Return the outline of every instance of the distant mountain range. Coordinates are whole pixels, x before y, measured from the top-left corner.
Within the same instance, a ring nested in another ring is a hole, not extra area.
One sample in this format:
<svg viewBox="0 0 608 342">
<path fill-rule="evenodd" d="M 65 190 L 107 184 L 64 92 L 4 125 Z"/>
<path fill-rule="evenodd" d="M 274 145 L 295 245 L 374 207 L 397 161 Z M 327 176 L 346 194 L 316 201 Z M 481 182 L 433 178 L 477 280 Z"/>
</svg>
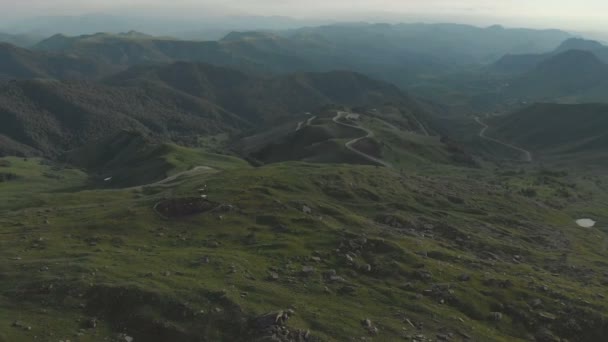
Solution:
<svg viewBox="0 0 608 342">
<path fill-rule="evenodd" d="M 572 38 L 565 41 L 554 50 L 548 53 L 538 54 L 510 54 L 506 55 L 492 65 L 492 69 L 495 71 L 511 73 L 521 73 L 532 70 L 542 62 L 562 53 L 571 50 L 579 50 L 591 52 L 604 62 L 608 63 L 608 47 L 596 41 L 577 38 Z"/>
<path fill-rule="evenodd" d="M 0 43 L 0 80 L 39 78 L 70 79 L 96 78 L 120 70 L 113 66 L 96 62 L 87 58 L 58 53 L 37 52 L 21 48 L 5 43 Z"/>
<path fill-rule="evenodd" d="M 239 30 L 281 30 L 306 26 L 315 26 L 328 23 L 328 20 L 302 20 L 280 16 L 235 16 L 213 15 L 213 8 L 206 13 L 197 12 L 198 18 L 186 17 L 182 14 L 173 17 L 165 12 L 160 15 L 149 15 L 140 10 L 136 11 L 116 13 L 94 13 L 76 16 L 46 16 L 4 21 L 0 26 L 0 31 L 18 34 L 31 33 L 38 35 L 59 33 L 67 35 L 88 35 L 100 32 L 118 33 L 135 30 L 161 36 L 168 35 L 184 39 L 218 39 L 230 31 Z M 217 3 L 212 7 L 218 7 Z"/>
<path fill-rule="evenodd" d="M 473 74 L 469 83 L 474 85 L 475 77 L 487 80 L 486 87 L 478 90 L 481 94 L 474 97 L 476 102 L 481 104 L 481 108 L 490 108 L 495 105 L 520 103 L 524 104 L 534 102 L 582 103 L 589 102 L 608 102 L 608 47 L 596 41 L 573 38 L 565 41 L 550 53 L 538 54 L 507 55 L 495 63 L 483 69 L 481 73 Z"/>
<path fill-rule="evenodd" d="M 38 44 L 33 48 L 44 51 L 60 52 L 115 65 L 131 66 L 146 63 L 161 63 L 177 61 L 205 62 L 259 72 L 286 73 L 300 71 L 326 71 L 341 69 L 357 71 L 404 87 L 423 75 L 442 73 L 468 65 L 492 61 L 507 53 L 538 53 L 552 49 L 571 35 L 565 32 L 554 30 L 537 30 L 507 29 L 497 26 L 486 28 L 449 24 L 372 24 L 354 23 L 269 32 L 232 32 L 219 41 L 186 41 L 145 36 L 127 36 L 116 34 L 99 34 L 71 37 L 56 35 Z"/>
</svg>

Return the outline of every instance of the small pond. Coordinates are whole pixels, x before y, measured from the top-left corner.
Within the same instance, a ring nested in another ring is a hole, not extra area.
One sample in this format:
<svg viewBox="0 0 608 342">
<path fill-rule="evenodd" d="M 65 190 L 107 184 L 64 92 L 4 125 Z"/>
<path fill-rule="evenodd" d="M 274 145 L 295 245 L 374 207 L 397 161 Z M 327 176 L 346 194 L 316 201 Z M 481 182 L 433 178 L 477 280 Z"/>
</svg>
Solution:
<svg viewBox="0 0 608 342">
<path fill-rule="evenodd" d="M 576 220 L 576 222 L 580 227 L 587 228 L 591 228 L 595 226 L 596 222 L 596 221 L 593 220 L 588 218 L 582 218 L 584 219 L 580 219 Z"/>
</svg>

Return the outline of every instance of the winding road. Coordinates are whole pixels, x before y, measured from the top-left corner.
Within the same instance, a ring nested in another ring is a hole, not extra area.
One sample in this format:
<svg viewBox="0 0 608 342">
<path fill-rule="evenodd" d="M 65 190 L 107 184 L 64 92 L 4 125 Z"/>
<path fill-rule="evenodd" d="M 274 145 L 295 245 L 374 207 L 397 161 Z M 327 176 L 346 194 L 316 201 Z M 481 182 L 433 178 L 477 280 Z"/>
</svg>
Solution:
<svg viewBox="0 0 608 342">
<path fill-rule="evenodd" d="M 499 144 L 522 153 L 524 161 L 529 163 L 533 161 L 533 157 L 531 152 L 519 147 L 499 140 L 494 138 L 488 137 L 485 132 L 490 128 L 487 124 L 483 123 L 479 117 L 475 117 L 475 121 L 482 126 L 482 128 L 479 134 L 479 137 L 486 140 Z"/>
<path fill-rule="evenodd" d="M 339 120 L 350 113 L 338 111 L 336 115 L 332 120 L 337 124 L 344 126 L 361 130 L 367 133 L 366 135 L 349 141 L 344 146 L 351 151 L 373 162 L 389 168 L 393 167 L 392 165 L 380 159 L 365 153 L 354 148 L 353 145 L 362 140 L 368 138 L 374 138 L 374 132 L 370 130 L 360 126 L 347 124 L 340 121 Z"/>
<path fill-rule="evenodd" d="M 298 131 L 304 127 L 304 123 L 307 126 L 309 126 L 313 123 L 311 122 L 317 118 L 316 116 L 313 116 L 311 117 L 305 121 L 299 122 L 298 123 L 295 131 L 297 132 Z"/>
<path fill-rule="evenodd" d="M 105 190 L 113 191 L 136 190 L 140 190 L 146 187 L 155 186 L 161 186 L 171 182 L 183 176 L 189 176 L 201 174 L 206 173 L 213 171 L 217 171 L 217 170 L 207 166 L 198 166 L 189 170 L 180 172 L 170 176 L 164 179 L 151 183 L 128 187 L 126 188 L 107 189 Z"/>
</svg>

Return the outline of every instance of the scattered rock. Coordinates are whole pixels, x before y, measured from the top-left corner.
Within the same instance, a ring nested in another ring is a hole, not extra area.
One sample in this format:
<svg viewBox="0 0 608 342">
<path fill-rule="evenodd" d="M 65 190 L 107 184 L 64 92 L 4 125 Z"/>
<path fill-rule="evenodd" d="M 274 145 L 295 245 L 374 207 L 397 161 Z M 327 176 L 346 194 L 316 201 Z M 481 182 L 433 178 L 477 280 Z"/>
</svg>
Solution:
<svg viewBox="0 0 608 342">
<path fill-rule="evenodd" d="M 289 233 L 290 231 L 290 229 L 286 226 L 282 224 L 278 224 L 280 225 L 275 226 L 272 230 L 277 233 Z"/>
<path fill-rule="evenodd" d="M 134 340 L 134 338 L 126 334 L 122 333 L 118 335 L 118 341 L 121 342 L 133 342 Z"/>
<path fill-rule="evenodd" d="M 86 327 L 90 329 L 95 329 L 97 326 L 98 322 L 96 318 L 91 318 L 86 321 Z"/>
<path fill-rule="evenodd" d="M 536 334 L 535 336 L 535 340 L 539 342 L 557 342 L 564 341 L 554 335 L 551 331 L 545 328 L 541 328 Z"/>
<path fill-rule="evenodd" d="M 253 324 L 256 331 L 254 340 L 259 341 L 295 342 L 296 341 L 312 341 L 311 333 L 307 330 L 293 330 L 286 326 L 287 320 L 296 313 L 292 310 L 287 310 L 285 311 L 272 312 L 260 316 L 255 319 Z"/>
<path fill-rule="evenodd" d="M 438 341 L 449 341 L 452 339 L 448 336 L 450 335 L 444 334 L 437 334 L 436 336 Z"/>
<path fill-rule="evenodd" d="M 469 274 L 461 274 L 458 278 L 459 281 L 464 282 L 470 281 L 471 277 Z"/>
<path fill-rule="evenodd" d="M 26 329 L 28 326 L 22 322 L 17 320 L 10 325 L 13 327 L 17 328 Z"/>
<path fill-rule="evenodd" d="M 547 312 L 541 312 L 539 313 L 538 314 L 539 318 L 540 318 L 544 321 L 548 322 L 552 322 L 556 320 L 557 318 L 554 314 Z"/>
<path fill-rule="evenodd" d="M 348 295 L 352 295 L 356 292 L 356 288 L 354 286 L 350 286 L 348 285 L 342 287 L 338 290 L 340 294 Z"/>
<path fill-rule="evenodd" d="M 331 269 L 323 274 L 324 277 L 326 281 L 333 282 L 343 282 L 346 280 L 342 277 L 337 275 L 336 271 L 333 269 Z"/>
<path fill-rule="evenodd" d="M 305 275 L 310 275 L 314 273 L 315 272 L 315 268 L 311 266 L 303 266 L 302 269 L 302 273 Z"/>
<path fill-rule="evenodd" d="M 542 307 L 543 304 L 541 299 L 537 298 L 538 299 L 535 299 L 530 302 L 530 306 L 533 308 L 537 308 Z"/>
<path fill-rule="evenodd" d="M 370 335 L 374 335 L 374 336 L 378 334 L 378 328 L 374 326 L 374 325 L 370 319 L 364 319 L 361 323 L 363 327 L 367 330 Z"/>
<path fill-rule="evenodd" d="M 497 322 L 502 320 L 503 316 L 503 314 L 499 312 L 491 312 L 489 316 L 489 318 L 493 321 Z"/>
<path fill-rule="evenodd" d="M 323 273 L 324 277 L 329 278 L 333 276 L 336 276 L 337 274 L 336 270 L 332 269 L 329 270 Z"/>
<path fill-rule="evenodd" d="M 305 205 L 304 205 L 302 209 L 302 212 L 305 214 L 312 214 L 312 209 L 309 207 Z"/>
</svg>

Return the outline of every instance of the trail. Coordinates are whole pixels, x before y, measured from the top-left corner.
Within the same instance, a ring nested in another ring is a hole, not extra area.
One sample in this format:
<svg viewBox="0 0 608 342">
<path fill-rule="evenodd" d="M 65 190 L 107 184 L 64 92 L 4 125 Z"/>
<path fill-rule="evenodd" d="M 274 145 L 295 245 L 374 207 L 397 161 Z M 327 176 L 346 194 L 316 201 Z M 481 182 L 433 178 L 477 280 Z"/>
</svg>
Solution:
<svg viewBox="0 0 608 342">
<path fill-rule="evenodd" d="M 486 136 L 486 132 L 489 128 L 488 124 L 483 123 L 479 117 L 475 117 L 475 121 L 482 126 L 482 128 L 479 134 L 480 138 L 499 144 L 522 153 L 524 161 L 529 163 L 533 161 L 533 157 L 531 152 L 522 148 L 516 146 L 499 140 L 497 139 Z"/>
<path fill-rule="evenodd" d="M 304 127 L 304 123 L 307 126 L 309 126 L 313 123 L 311 122 L 317 118 L 316 116 L 313 116 L 311 117 L 305 121 L 298 122 L 297 126 L 295 131 L 297 132 L 298 131 Z"/>
<path fill-rule="evenodd" d="M 147 186 L 162 185 L 162 184 L 171 182 L 182 176 L 188 176 L 206 172 L 215 170 L 213 168 L 206 166 L 198 166 L 186 171 L 185 171 L 175 174 L 157 182 L 145 185 Z"/>
<path fill-rule="evenodd" d="M 114 191 L 135 190 L 141 190 L 146 187 L 155 186 L 161 186 L 167 183 L 169 183 L 183 176 L 189 176 L 194 175 L 201 174 L 212 171 L 217 171 L 211 167 L 205 166 L 198 166 L 189 170 L 177 173 L 173 175 L 159 181 L 151 183 L 135 186 L 125 188 L 107 189 L 104 190 Z"/>
<path fill-rule="evenodd" d="M 338 120 L 349 113 L 338 111 L 336 115 L 332 120 L 337 124 L 344 126 L 361 130 L 367 133 L 362 137 L 354 139 L 346 143 L 345 147 L 351 151 L 375 163 L 377 163 L 391 169 L 392 165 L 380 159 L 360 151 L 354 148 L 353 145 L 362 140 L 368 138 L 374 137 L 374 132 L 370 130 L 360 126 L 352 125 L 344 123 Z"/>
<path fill-rule="evenodd" d="M 423 125 L 422 124 L 415 115 L 412 114 L 411 117 L 413 117 L 413 118 L 424 134 L 426 136 L 430 136 L 430 135 L 425 126 Z"/>
</svg>

